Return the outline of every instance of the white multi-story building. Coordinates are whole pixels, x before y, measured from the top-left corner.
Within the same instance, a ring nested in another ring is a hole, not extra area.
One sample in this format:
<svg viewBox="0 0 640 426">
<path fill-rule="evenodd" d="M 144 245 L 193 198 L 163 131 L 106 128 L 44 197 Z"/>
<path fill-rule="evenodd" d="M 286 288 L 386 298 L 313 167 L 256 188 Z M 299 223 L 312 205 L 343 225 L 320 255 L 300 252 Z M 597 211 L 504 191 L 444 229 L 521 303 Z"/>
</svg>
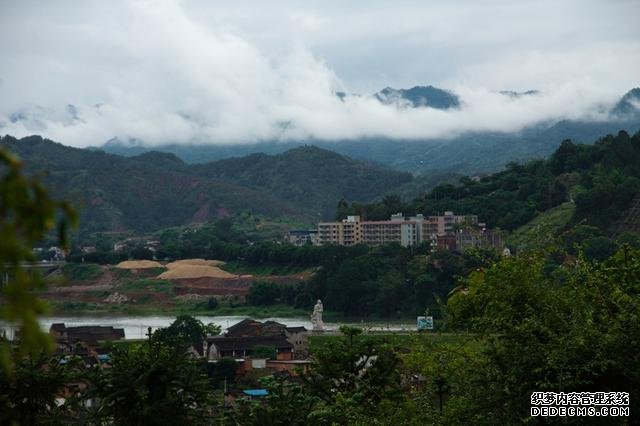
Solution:
<svg viewBox="0 0 640 426">
<path fill-rule="evenodd" d="M 476 215 L 455 215 L 448 210 L 444 215 L 426 217 L 421 214 L 407 218 L 401 213 L 397 213 L 391 216 L 389 221 L 362 221 L 360 216 L 348 216 L 345 220 L 334 222 L 322 222 L 318 224 L 318 234 L 317 241 L 318 245 L 333 244 L 349 246 L 357 244 L 380 245 L 396 242 L 406 247 L 418 244 L 424 241 L 432 241 L 434 245 L 438 236 L 453 234 L 456 228 L 455 224 L 464 225 L 478 225 L 478 219 Z"/>
</svg>

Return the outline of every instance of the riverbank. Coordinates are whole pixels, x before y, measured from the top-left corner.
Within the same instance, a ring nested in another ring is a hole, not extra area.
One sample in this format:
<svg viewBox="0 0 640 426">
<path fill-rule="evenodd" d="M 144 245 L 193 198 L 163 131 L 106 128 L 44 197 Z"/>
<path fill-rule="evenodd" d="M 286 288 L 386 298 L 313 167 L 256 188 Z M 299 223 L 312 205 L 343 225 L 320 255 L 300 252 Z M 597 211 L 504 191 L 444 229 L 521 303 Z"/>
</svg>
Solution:
<svg viewBox="0 0 640 426">
<path fill-rule="evenodd" d="M 312 309 L 304 309 L 296 308 L 286 305 L 256 306 L 243 305 L 235 306 L 221 306 L 211 309 L 201 305 L 187 304 L 180 306 L 167 306 L 123 304 L 117 305 L 65 302 L 49 303 L 50 307 L 48 311 L 49 315 L 62 316 L 102 316 L 109 317 L 125 315 L 143 317 L 148 316 L 169 315 L 176 316 L 184 314 L 204 316 L 240 316 L 261 319 L 274 317 L 285 318 L 309 318 Z M 389 318 L 372 316 L 364 318 L 346 316 L 339 312 L 325 310 L 322 315 L 325 322 L 345 323 L 366 325 L 370 323 L 398 325 L 402 324 L 415 323 L 415 317 L 409 316 Z"/>
<path fill-rule="evenodd" d="M 206 304 L 200 305 L 187 303 L 171 306 L 161 306 L 149 304 L 96 304 L 84 302 L 51 302 L 49 311 L 50 315 L 70 316 L 116 316 L 120 315 L 137 316 L 172 315 L 176 316 L 184 314 L 210 316 L 247 316 L 257 318 L 265 318 L 274 316 L 287 318 L 304 317 L 309 317 L 309 310 L 294 308 L 286 305 L 262 306 L 220 306 L 209 309 Z M 339 314 L 333 315 L 329 313 L 328 317 L 338 318 Z"/>
<path fill-rule="evenodd" d="M 175 315 L 165 313 L 160 315 L 147 315 L 143 316 L 127 315 L 102 315 L 98 314 L 84 315 L 51 315 L 40 317 L 39 322 L 44 331 L 48 331 L 51 325 L 55 323 L 63 323 L 67 326 L 110 326 L 124 329 L 126 339 L 144 339 L 150 328 L 154 331 L 160 328 L 169 326 L 175 319 Z M 373 322 L 325 321 L 325 330 L 327 334 L 334 334 L 343 325 L 363 328 L 366 333 L 409 333 L 416 330 L 414 325 L 409 323 L 399 324 L 390 324 L 386 322 Z M 206 324 L 213 323 L 220 326 L 223 331 L 229 327 L 245 319 L 248 315 L 200 315 L 191 313 L 195 317 Z M 260 318 L 261 321 L 269 320 L 278 322 L 291 327 L 304 327 L 308 330 L 312 329 L 312 324 L 308 316 L 293 318 L 286 318 L 275 316 Z M 0 322 L 0 330 L 7 333 L 8 338 L 12 339 L 17 328 L 11 324 Z"/>
</svg>

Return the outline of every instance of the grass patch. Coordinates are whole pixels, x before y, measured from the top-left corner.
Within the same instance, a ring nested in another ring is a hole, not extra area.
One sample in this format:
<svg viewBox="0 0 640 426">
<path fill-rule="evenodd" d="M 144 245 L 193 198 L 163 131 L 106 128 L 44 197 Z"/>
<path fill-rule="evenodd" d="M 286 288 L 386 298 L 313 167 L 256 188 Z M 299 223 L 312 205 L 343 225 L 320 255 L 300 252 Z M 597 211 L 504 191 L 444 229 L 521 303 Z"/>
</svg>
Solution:
<svg viewBox="0 0 640 426">
<path fill-rule="evenodd" d="M 147 276 L 157 276 L 166 271 L 168 269 L 163 267 L 164 268 L 148 268 L 143 270 L 146 277 Z"/>
<path fill-rule="evenodd" d="M 248 263 L 240 261 L 229 261 L 219 267 L 228 272 L 236 274 L 250 274 L 256 276 L 287 275 L 299 273 L 307 270 L 311 268 L 292 265 L 279 266 L 275 265 L 252 265 Z"/>
<path fill-rule="evenodd" d="M 124 291 L 134 292 L 145 291 L 150 291 L 169 294 L 173 293 L 173 284 L 169 281 L 164 280 L 148 279 L 142 278 L 123 283 L 119 286 L 119 290 Z"/>
<path fill-rule="evenodd" d="M 365 342 L 378 343 L 386 343 L 396 347 L 409 348 L 413 347 L 422 340 L 427 340 L 432 343 L 445 345 L 448 344 L 460 344 L 475 336 L 462 333 L 414 332 L 404 333 L 377 333 L 363 334 L 357 338 L 361 339 Z M 341 340 L 344 336 L 332 334 L 333 335 L 309 335 L 309 349 L 311 353 L 326 345 L 332 345 Z"/>
<path fill-rule="evenodd" d="M 567 224 L 572 217 L 575 210 L 575 204 L 570 202 L 566 202 L 560 205 L 546 211 L 537 216 L 529 222 L 515 230 L 506 240 L 507 245 L 517 250 L 543 248 L 553 242 L 559 230 Z"/>
<path fill-rule="evenodd" d="M 97 290 L 99 291 L 91 291 L 87 293 L 93 297 L 100 298 L 105 298 L 109 296 L 110 292 L 108 291 L 103 291 Z"/>
<path fill-rule="evenodd" d="M 100 309 L 99 305 L 95 303 L 68 301 L 63 302 L 50 302 L 50 306 L 54 313 L 59 313 L 63 312 L 68 313 L 91 312 L 94 312 Z"/>
<path fill-rule="evenodd" d="M 111 270 L 117 279 L 124 279 L 132 277 L 133 275 L 131 271 L 127 269 L 118 268 L 112 267 Z"/>
<path fill-rule="evenodd" d="M 63 274 L 71 281 L 83 281 L 94 280 L 102 276 L 103 272 L 100 266 L 96 264 L 90 263 L 68 263 L 63 266 Z"/>
<path fill-rule="evenodd" d="M 242 233 L 252 240 L 272 240 L 281 238 L 286 231 L 293 228 L 312 228 L 316 224 L 309 223 L 305 223 L 301 221 L 285 217 L 281 217 L 276 219 L 254 214 L 247 212 L 236 214 L 233 218 L 233 230 L 237 232 Z"/>
</svg>

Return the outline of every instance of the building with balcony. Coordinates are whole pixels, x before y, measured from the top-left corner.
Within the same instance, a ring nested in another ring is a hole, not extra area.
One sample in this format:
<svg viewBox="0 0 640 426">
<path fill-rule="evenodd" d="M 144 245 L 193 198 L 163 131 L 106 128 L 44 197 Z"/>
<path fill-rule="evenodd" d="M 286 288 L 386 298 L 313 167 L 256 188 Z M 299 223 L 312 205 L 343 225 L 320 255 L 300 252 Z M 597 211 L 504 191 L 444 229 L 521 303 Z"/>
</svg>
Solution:
<svg viewBox="0 0 640 426">
<path fill-rule="evenodd" d="M 442 215 L 426 217 L 421 214 L 406 218 L 402 213 L 393 214 L 389 220 L 379 221 L 362 221 L 360 216 L 349 216 L 342 221 L 330 222 L 322 222 L 318 224 L 317 239 L 317 245 L 333 244 L 348 246 L 363 244 L 374 246 L 392 243 L 398 243 L 405 247 L 419 244 L 424 241 L 430 241 L 433 247 L 445 247 L 452 250 L 456 247 L 456 232 L 466 227 L 476 228 L 480 226 L 477 215 L 455 215 L 452 211 L 447 211 Z"/>
</svg>

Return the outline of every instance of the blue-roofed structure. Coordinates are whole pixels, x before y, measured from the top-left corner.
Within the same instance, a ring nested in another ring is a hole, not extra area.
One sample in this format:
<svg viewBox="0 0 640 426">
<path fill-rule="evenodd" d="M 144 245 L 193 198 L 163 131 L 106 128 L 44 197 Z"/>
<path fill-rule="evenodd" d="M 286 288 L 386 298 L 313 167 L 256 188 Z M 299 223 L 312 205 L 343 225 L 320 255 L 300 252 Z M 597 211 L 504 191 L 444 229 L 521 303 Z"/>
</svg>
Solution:
<svg viewBox="0 0 640 426">
<path fill-rule="evenodd" d="M 249 396 L 254 397 L 258 397 L 267 396 L 269 392 L 265 389 L 246 389 L 248 390 L 243 390 L 243 393 Z"/>
</svg>

